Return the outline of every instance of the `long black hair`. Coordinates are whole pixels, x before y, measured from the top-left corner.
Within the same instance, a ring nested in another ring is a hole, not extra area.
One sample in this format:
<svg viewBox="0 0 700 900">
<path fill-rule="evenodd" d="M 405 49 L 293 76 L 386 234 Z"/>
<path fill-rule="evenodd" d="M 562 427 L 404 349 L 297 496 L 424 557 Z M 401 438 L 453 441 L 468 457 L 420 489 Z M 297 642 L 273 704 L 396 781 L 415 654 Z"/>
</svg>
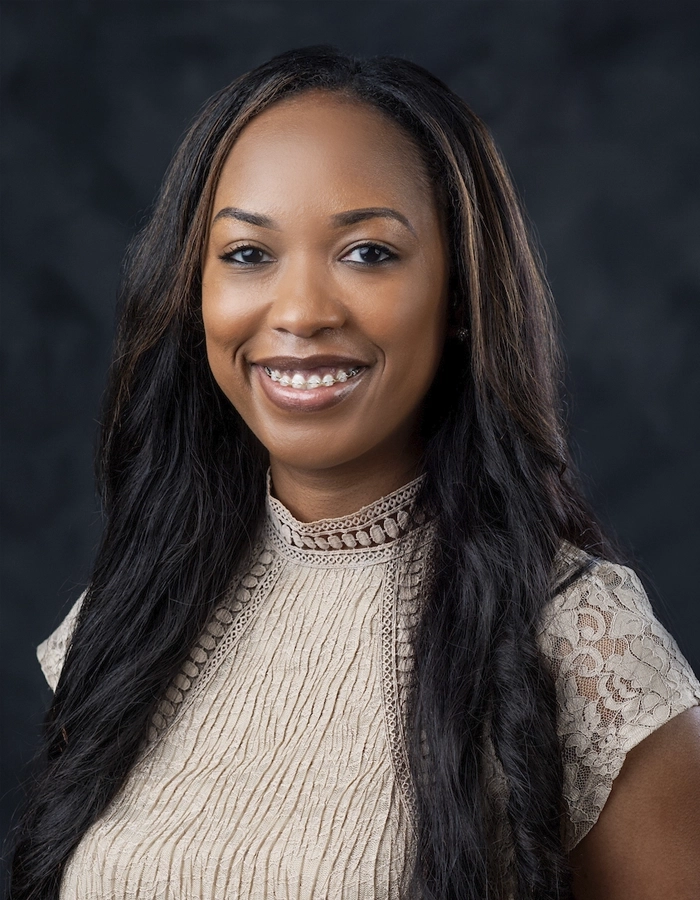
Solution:
<svg viewBox="0 0 700 900">
<path fill-rule="evenodd" d="M 467 342 L 449 339 L 427 406 L 424 489 L 418 501 L 436 520 L 435 568 L 416 642 L 416 665 L 410 705 L 409 752 L 417 795 L 417 838 L 412 890 L 416 897 L 469 900 L 503 897 L 509 877 L 518 897 L 562 898 L 568 895 L 568 873 L 561 842 L 562 779 L 553 682 L 538 653 L 537 628 L 551 592 L 554 558 L 563 540 L 595 553 L 605 553 L 604 539 L 576 486 L 559 413 L 559 369 L 548 293 L 508 175 L 484 125 L 459 97 L 424 69 L 399 58 L 356 60 L 324 47 L 284 53 L 239 79 L 213 97 L 190 128 L 170 167 L 152 217 L 128 255 L 121 296 L 120 322 L 103 415 L 98 473 L 105 515 L 103 538 L 48 719 L 42 759 L 15 845 L 12 897 L 57 899 L 64 866 L 75 846 L 119 790 L 136 761 L 153 709 L 252 544 L 262 518 L 266 454 L 215 384 L 206 361 L 201 310 L 201 256 L 216 183 L 229 150 L 246 123 L 274 102 L 304 90 L 334 91 L 377 108 L 406 130 L 421 154 L 444 215 L 449 240 L 452 330 L 467 331 Z M 489 841 L 491 808 L 484 788 L 486 748 L 492 746 L 508 786 L 506 815 L 513 851 L 508 859 Z"/>
</svg>

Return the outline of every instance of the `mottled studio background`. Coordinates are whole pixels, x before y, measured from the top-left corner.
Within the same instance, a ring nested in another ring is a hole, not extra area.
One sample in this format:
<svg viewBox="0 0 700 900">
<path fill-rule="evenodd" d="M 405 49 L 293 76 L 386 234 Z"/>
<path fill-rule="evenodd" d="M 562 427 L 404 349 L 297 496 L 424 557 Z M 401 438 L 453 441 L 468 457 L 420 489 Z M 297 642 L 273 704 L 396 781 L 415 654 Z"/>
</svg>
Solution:
<svg viewBox="0 0 700 900">
<path fill-rule="evenodd" d="M 400 54 L 431 68 L 467 100 L 489 124 L 503 150 L 538 232 L 559 309 L 570 370 L 572 436 L 597 509 L 625 543 L 653 593 L 661 618 L 670 625 L 696 669 L 700 668 L 699 546 L 700 338 L 700 2 L 597 0 L 297 2 L 25 2 L 2 2 L 2 308 L 3 414 L 2 749 L 1 838 L 18 801 L 20 772 L 32 751 L 49 694 L 35 660 L 33 647 L 54 628 L 84 585 L 100 527 L 92 486 L 92 458 L 96 421 L 112 335 L 113 303 L 124 246 L 143 220 L 177 140 L 206 97 L 233 78 L 282 49 L 326 41 L 358 54 Z"/>
</svg>

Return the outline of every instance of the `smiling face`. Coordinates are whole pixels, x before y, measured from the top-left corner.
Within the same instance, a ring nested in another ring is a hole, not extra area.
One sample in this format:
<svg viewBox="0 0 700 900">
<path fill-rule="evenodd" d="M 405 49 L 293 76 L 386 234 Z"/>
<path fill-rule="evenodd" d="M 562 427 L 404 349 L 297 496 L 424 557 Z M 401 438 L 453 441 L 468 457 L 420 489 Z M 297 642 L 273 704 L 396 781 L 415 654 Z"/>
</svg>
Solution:
<svg viewBox="0 0 700 900">
<path fill-rule="evenodd" d="M 442 224 L 422 161 L 410 138 L 396 124 L 371 107 L 327 93 L 311 92 L 275 104 L 246 125 L 226 160 L 215 195 L 203 265 L 202 305 L 208 360 L 217 383 L 270 454 L 273 482 L 299 474 L 344 472 L 358 478 L 385 472 L 390 491 L 414 475 L 421 452 L 417 437 L 422 403 L 438 368 L 446 332 L 448 261 Z"/>
</svg>

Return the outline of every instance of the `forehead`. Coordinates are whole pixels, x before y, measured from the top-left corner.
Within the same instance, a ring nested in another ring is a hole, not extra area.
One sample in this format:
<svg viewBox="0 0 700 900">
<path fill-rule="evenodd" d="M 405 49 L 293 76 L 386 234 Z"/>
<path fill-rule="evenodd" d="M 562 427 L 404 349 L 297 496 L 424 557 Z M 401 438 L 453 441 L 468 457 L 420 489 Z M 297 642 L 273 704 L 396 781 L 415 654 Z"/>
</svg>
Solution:
<svg viewBox="0 0 700 900">
<path fill-rule="evenodd" d="M 263 202 L 270 210 L 290 202 L 305 207 L 316 198 L 331 199 L 340 206 L 350 202 L 358 206 L 387 205 L 399 201 L 434 213 L 434 199 L 427 172 L 419 151 L 410 136 L 383 112 L 363 102 L 328 92 L 311 91 L 280 101 L 257 116 L 245 126 L 227 157 L 217 186 L 215 207 L 234 202 L 240 206 Z"/>
</svg>

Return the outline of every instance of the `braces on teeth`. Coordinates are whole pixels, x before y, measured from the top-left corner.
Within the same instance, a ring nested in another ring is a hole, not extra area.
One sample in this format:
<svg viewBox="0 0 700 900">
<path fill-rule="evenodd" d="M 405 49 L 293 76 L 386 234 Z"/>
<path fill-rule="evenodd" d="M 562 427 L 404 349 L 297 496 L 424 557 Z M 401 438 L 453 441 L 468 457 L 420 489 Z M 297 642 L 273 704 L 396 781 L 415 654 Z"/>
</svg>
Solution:
<svg viewBox="0 0 700 900">
<path fill-rule="evenodd" d="M 361 367 L 356 367 L 347 371 L 339 370 L 335 375 L 327 374 L 322 377 L 314 374 L 307 378 L 299 373 L 293 375 L 283 374 L 276 370 L 272 370 L 268 367 L 264 367 L 265 372 L 273 381 L 277 382 L 286 387 L 290 387 L 301 390 L 308 390 L 317 388 L 323 386 L 329 387 L 337 383 L 341 383 L 346 381 L 350 378 L 359 373 Z"/>
</svg>

